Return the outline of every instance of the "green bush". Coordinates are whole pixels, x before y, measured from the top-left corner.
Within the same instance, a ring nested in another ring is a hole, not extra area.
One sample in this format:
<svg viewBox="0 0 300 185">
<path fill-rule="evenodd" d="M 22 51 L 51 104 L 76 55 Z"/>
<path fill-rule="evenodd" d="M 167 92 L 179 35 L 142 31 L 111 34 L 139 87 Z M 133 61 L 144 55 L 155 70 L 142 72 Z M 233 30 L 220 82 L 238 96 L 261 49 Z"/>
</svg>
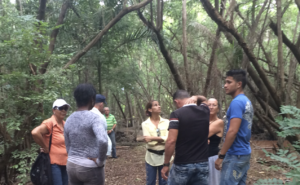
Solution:
<svg viewBox="0 0 300 185">
<path fill-rule="evenodd" d="M 281 131 L 277 132 L 278 136 L 285 138 L 285 137 L 290 136 L 295 136 L 299 134 L 300 132 L 300 109 L 297 108 L 293 106 L 282 106 L 281 108 L 281 116 L 277 118 L 276 117 L 276 121 L 280 126 Z M 286 173 L 285 174 L 286 177 L 292 179 L 292 181 L 285 184 L 292 185 L 299 185 L 300 183 L 300 162 L 296 155 L 298 155 L 297 151 L 293 151 L 285 149 L 279 149 L 277 153 L 276 154 L 270 153 L 265 150 L 264 151 L 268 157 L 282 163 L 286 165 L 290 171 Z M 282 180 L 276 179 L 269 179 L 265 180 L 261 180 L 257 181 L 255 185 L 274 184 L 283 184 Z M 294 142 L 296 143 L 292 143 L 295 149 L 299 149 L 300 147 L 299 142 Z M 285 115 L 284 118 L 282 115 Z"/>
<path fill-rule="evenodd" d="M 19 185 L 22 185 L 28 183 L 30 180 L 30 176 L 28 175 L 30 171 L 31 167 L 38 155 L 38 153 L 37 152 L 39 148 L 37 144 L 33 144 L 32 147 L 22 151 L 17 150 L 13 152 L 12 153 L 12 158 L 18 161 L 19 161 L 19 163 L 12 166 L 11 168 L 12 168 L 16 169 L 18 173 L 17 178 L 19 181 L 20 179 Z"/>
</svg>

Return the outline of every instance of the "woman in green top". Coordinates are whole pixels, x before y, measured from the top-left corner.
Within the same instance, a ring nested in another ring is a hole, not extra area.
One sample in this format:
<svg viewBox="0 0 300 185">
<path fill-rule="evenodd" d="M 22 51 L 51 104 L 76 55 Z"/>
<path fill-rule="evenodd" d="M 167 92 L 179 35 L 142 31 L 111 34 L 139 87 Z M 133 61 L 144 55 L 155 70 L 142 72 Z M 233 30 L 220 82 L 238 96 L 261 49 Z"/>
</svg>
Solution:
<svg viewBox="0 0 300 185">
<path fill-rule="evenodd" d="M 168 136 L 169 120 L 160 118 L 161 108 L 158 101 L 154 101 L 147 102 L 146 109 L 146 113 L 149 118 L 145 121 L 142 124 L 143 133 L 144 139 L 147 144 L 147 150 L 145 158 L 146 164 L 147 185 L 156 185 L 156 180 L 157 172 L 159 175 L 159 185 L 166 185 L 167 183 L 161 176 L 160 172 L 163 166 L 164 160 L 164 156 L 165 142 Z"/>
</svg>

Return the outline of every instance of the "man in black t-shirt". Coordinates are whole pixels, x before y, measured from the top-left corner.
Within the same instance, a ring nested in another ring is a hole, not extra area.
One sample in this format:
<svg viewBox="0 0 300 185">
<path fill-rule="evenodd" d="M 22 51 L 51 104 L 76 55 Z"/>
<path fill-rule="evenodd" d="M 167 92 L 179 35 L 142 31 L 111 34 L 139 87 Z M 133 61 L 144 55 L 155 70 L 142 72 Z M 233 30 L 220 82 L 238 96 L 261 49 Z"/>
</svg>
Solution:
<svg viewBox="0 0 300 185">
<path fill-rule="evenodd" d="M 208 145 L 209 123 L 209 117 L 210 113 L 209 109 L 205 103 L 206 102 L 206 98 L 202 96 L 194 96 L 190 99 L 189 93 L 183 90 L 178 90 L 173 96 L 173 101 L 178 109 L 170 114 L 169 132 L 165 147 L 165 161 L 164 166 L 161 172 L 164 179 L 168 179 L 168 185 L 179 185 L 183 184 L 194 185 L 208 185 Z M 169 169 L 169 161 L 174 152 L 175 149 L 175 159 L 168 178 L 167 176 Z M 195 102 L 191 104 L 186 104 L 186 102 Z"/>
</svg>

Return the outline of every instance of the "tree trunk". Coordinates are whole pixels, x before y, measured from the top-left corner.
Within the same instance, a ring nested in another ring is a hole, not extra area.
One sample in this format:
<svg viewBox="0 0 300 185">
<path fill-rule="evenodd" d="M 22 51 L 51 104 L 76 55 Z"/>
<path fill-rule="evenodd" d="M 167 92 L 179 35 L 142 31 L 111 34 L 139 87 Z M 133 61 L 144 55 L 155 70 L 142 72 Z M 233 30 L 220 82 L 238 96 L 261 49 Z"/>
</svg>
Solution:
<svg viewBox="0 0 300 185">
<path fill-rule="evenodd" d="M 204 88 L 203 95 L 206 96 L 208 95 L 209 87 L 210 87 L 210 83 L 212 76 L 213 67 L 215 66 L 216 50 L 217 52 L 218 44 L 220 39 L 221 31 L 220 27 L 218 25 L 218 28 L 216 32 L 216 37 L 213 44 L 212 51 L 210 58 L 209 64 L 207 72 L 207 75 Z M 220 14 L 222 17 L 224 13 L 225 5 L 226 1 L 224 0 L 221 1 L 221 7 Z M 217 0 L 215 0 L 215 6 L 217 11 L 219 11 L 219 1 Z"/>
<path fill-rule="evenodd" d="M 45 19 L 45 15 L 46 7 L 47 0 L 40 0 L 40 2 L 38 12 L 37 19 L 41 21 L 43 21 Z"/>
<path fill-rule="evenodd" d="M 115 99 L 122 114 L 125 121 L 126 123 L 127 121 L 127 119 L 125 114 L 120 103 L 120 102 L 117 97 L 114 93 L 112 93 Z"/>
<path fill-rule="evenodd" d="M 178 89 L 182 89 L 185 90 L 185 87 L 180 75 L 174 64 L 173 60 L 171 56 L 165 46 L 163 42 L 163 38 L 160 33 L 154 26 L 152 23 L 147 21 L 141 12 L 139 12 L 138 15 L 139 17 L 143 22 L 146 25 L 155 33 L 159 42 L 159 48 L 166 61 L 173 76 L 173 77 Z"/>
<path fill-rule="evenodd" d="M 131 106 L 130 99 L 128 94 L 126 90 L 125 93 L 125 94 L 128 107 L 129 117 L 130 121 L 130 125 L 132 128 L 133 124 L 133 118 Z"/>
<path fill-rule="evenodd" d="M 282 43 L 282 39 L 281 22 L 281 11 L 282 13 L 281 6 L 281 0 L 276 0 L 277 8 L 277 23 L 278 41 L 278 61 L 277 59 L 278 65 L 277 70 L 278 76 L 277 81 L 278 87 L 277 85 L 278 94 L 282 99 L 283 103 L 284 102 L 284 98 L 283 100 L 284 94 L 284 67 L 283 58 Z"/>
<path fill-rule="evenodd" d="M 193 95 L 192 88 L 191 89 L 191 84 L 189 72 L 189 65 L 187 59 L 187 39 L 186 30 L 187 32 L 186 23 L 187 19 L 186 6 L 186 0 L 182 0 L 182 28 L 183 32 L 182 41 L 182 53 L 184 61 L 184 66 L 186 78 L 187 91 Z"/>
<path fill-rule="evenodd" d="M 292 102 L 292 97 L 291 99 L 292 93 L 292 85 L 294 81 L 294 77 L 297 67 L 297 62 L 294 56 L 292 54 L 290 57 L 289 71 L 288 74 L 288 80 L 286 90 L 287 88 L 286 105 L 290 105 Z M 297 18 L 295 29 L 294 31 L 293 42 L 294 43 L 296 38 L 297 30 L 299 22 L 300 17 L 300 13 L 299 11 Z"/>
<path fill-rule="evenodd" d="M 102 64 L 100 60 L 99 59 L 97 65 L 97 69 L 98 83 L 99 92 L 101 95 L 102 91 L 102 85 L 101 78 L 102 80 L 101 75 L 101 68 Z"/>
</svg>

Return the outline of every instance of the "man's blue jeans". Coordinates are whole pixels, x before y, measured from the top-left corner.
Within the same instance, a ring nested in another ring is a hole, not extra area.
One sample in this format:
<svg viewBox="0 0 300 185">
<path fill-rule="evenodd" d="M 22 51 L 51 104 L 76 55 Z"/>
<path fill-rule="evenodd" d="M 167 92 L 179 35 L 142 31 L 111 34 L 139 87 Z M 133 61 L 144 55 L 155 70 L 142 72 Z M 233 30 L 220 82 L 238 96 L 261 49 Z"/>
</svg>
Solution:
<svg viewBox="0 0 300 185">
<path fill-rule="evenodd" d="M 163 167 L 163 165 L 159 166 L 152 166 L 146 162 L 146 174 L 147 178 L 146 181 L 146 185 L 156 185 L 156 182 L 157 172 L 158 174 L 159 185 L 167 185 L 167 182 L 163 179 L 161 175 L 161 171 Z"/>
<path fill-rule="evenodd" d="M 168 185 L 208 185 L 208 177 L 209 173 L 208 166 L 208 162 L 201 162 L 199 163 L 185 164 L 181 164 L 179 165 L 173 164 L 172 169 L 171 167 L 170 173 L 168 179 Z"/>
<path fill-rule="evenodd" d="M 52 173 L 53 181 L 53 185 L 68 185 L 68 175 L 66 170 L 66 166 L 63 166 L 55 164 L 51 164 Z"/>
<path fill-rule="evenodd" d="M 109 134 L 107 135 L 110 137 L 112 144 L 112 157 L 114 158 L 118 157 L 116 155 L 116 147 L 115 132 L 113 131 Z"/>
<path fill-rule="evenodd" d="M 222 164 L 221 176 L 220 185 L 246 185 L 247 173 L 250 167 L 250 162 L 251 154 L 249 155 L 234 155 L 226 154 L 226 156 Z"/>
</svg>

